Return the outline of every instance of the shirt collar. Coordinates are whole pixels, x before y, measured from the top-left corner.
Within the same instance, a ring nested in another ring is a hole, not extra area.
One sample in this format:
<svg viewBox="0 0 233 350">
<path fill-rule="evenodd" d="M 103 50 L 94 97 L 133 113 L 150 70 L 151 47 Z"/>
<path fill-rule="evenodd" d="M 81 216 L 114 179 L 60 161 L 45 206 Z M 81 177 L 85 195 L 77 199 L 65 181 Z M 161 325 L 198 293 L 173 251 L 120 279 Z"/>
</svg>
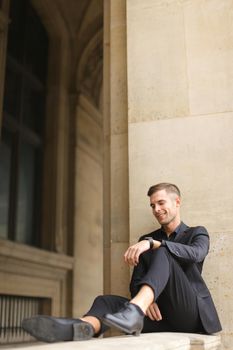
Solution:
<svg viewBox="0 0 233 350">
<path fill-rule="evenodd" d="M 181 222 L 176 228 L 170 235 L 171 236 L 175 238 L 177 235 L 178 234 L 183 230 L 183 225 L 184 225 L 182 221 Z M 167 236 L 166 232 L 164 231 L 162 227 L 161 228 L 161 232 L 162 234 Z"/>
</svg>

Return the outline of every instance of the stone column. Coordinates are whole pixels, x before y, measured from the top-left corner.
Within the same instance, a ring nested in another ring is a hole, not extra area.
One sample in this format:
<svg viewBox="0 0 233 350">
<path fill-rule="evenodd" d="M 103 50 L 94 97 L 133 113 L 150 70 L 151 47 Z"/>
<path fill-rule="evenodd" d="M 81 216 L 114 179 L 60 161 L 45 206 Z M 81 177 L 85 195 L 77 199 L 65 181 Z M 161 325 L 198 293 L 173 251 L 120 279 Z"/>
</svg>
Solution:
<svg viewBox="0 0 233 350">
<path fill-rule="evenodd" d="M 210 253 L 205 263 L 204 276 L 216 304 L 223 327 L 223 339 L 225 346 L 231 348 L 233 329 L 233 297 L 232 293 L 233 275 L 230 271 L 233 239 L 232 217 L 233 207 L 233 98 L 233 48 L 232 44 L 233 30 L 232 12 L 233 0 L 166 0 L 127 0 L 127 56 L 128 78 L 129 138 L 130 218 L 130 237 L 133 241 L 140 232 L 149 232 L 156 228 L 155 221 L 149 209 L 146 193 L 150 185 L 163 181 L 175 182 L 182 190 L 182 219 L 191 226 L 204 225 L 210 233 Z"/>
<path fill-rule="evenodd" d="M 104 3 L 104 176 L 103 189 L 104 197 L 103 201 L 104 251 L 104 292 L 113 294 L 128 295 L 129 270 L 123 259 L 123 255 L 129 244 L 129 202 L 128 179 L 128 129 L 127 106 L 127 81 L 126 58 L 126 5 L 125 0 L 106 0 Z"/>
</svg>

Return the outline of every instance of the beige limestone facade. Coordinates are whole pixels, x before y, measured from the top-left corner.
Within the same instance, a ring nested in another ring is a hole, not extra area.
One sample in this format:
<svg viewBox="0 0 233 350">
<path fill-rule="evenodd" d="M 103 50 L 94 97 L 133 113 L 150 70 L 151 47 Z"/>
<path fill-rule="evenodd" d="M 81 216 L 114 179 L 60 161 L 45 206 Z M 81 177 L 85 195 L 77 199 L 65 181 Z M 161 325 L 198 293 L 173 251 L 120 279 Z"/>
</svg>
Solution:
<svg viewBox="0 0 233 350">
<path fill-rule="evenodd" d="M 144 195 L 151 184 L 163 181 L 175 182 L 181 189 L 183 200 L 182 214 L 183 220 L 191 226 L 200 224 L 206 226 L 210 234 L 211 240 L 210 253 L 205 263 L 204 275 L 215 301 L 223 327 L 223 341 L 226 347 L 230 349 L 232 345 L 232 312 L 233 302 L 231 294 L 232 280 L 230 257 L 233 233 L 232 228 L 232 199 L 233 154 L 231 150 L 233 145 L 232 83 L 233 65 L 232 27 L 233 1 L 146 1 L 128 0 L 127 5 L 127 46 L 129 145 L 130 241 L 134 242 L 139 232 L 151 232 L 155 224 L 148 208 L 148 200 Z"/>
<path fill-rule="evenodd" d="M 42 219 L 42 243 L 40 249 L 0 238 L 0 295 L 7 295 L 37 297 L 46 300 L 44 310 L 54 315 L 79 317 L 88 309 L 95 296 L 104 293 L 127 295 L 131 271 L 123 262 L 123 255 L 128 245 L 135 242 L 141 234 L 153 231 L 157 226 L 151 213 L 146 193 L 150 185 L 163 181 L 175 182 L 182 191 L 182 217 L 184 222 L 191 226 L 202 225 L 208 229 L 211 240 L 210 252 L 206 260 L 203 274 L 213 296 L 223 327 L 221 334 L 224 349 L 232 349 L 233 339 L 232 251 L 233 239 L 233 73 L 233 0 L 39 0 L 31 0 L 48 33 L 49 43 L 46 118 L 46 137 L 44 159 Z M 4 82 L 9 19 L 10 0 L 1 0 L 0 5 L 0 127 L 3 128 L 3 116 Z"/>
</svg>

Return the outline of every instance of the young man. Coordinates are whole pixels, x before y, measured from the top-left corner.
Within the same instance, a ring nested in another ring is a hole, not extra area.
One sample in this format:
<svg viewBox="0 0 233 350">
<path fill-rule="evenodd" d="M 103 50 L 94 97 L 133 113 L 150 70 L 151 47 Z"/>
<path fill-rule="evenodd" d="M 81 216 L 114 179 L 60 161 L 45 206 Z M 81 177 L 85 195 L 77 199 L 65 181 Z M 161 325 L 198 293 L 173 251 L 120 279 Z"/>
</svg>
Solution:
<svg viewBox="0 0 233 350">
<path fill-rule="evenodd" d="M 129 247 L 124 255 L 125 262 L 135 267 L 130 284 L 131 300 L 123 297 L 110 295 L 98 296 L 95 300 L 90 310 L 81 319 L 73 319 L 57 318 L 39 315 L 23 321 L 22 325 L 24 329 L 39 340 L 50 342 L 69 340 L 85 340 L 103 333 L 110 327 L 114 327 L 128 334 L 138 335 L 142 332 L 161 332 L 165 331 L 192 332 L 211 334 L 220 331 L 221 327 L 218 316 L 209 291 L 201 275 L 203 263 L 209 249 L 209 236 L 205 228 L 201 226 L 195 227 L 189 227 L 180 220 L 180 210 L 181 198 L 180 191 L 176 185 L 168 183 L 161 183 L 149 188 L 148 194 L 153 214 L 161 226 L 161 228 L 141 237 L 137 243 Z"/>
</svg>

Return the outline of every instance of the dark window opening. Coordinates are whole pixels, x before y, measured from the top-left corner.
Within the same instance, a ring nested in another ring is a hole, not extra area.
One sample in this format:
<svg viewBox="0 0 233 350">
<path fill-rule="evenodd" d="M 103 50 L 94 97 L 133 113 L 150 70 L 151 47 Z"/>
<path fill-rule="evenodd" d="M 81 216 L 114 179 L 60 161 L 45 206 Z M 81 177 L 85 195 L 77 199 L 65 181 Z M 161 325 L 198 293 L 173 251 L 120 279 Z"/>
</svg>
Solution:
<svg viewBox="0 0 233 350">
<path fill-rule="evenodd" d="M 35 246 L 40 246 L 40 238 L 42 191 L 42 185 L 44 141 L 46 86 L 48 50 L 48 38 L 47 33 L 29 0 L 11 0 L 10 7 L 10 22 L 8 32 L 8 40 L 3 111 L 3 121 L 1 133 L 0 154 L 0 237 Z"/>
</svg>

